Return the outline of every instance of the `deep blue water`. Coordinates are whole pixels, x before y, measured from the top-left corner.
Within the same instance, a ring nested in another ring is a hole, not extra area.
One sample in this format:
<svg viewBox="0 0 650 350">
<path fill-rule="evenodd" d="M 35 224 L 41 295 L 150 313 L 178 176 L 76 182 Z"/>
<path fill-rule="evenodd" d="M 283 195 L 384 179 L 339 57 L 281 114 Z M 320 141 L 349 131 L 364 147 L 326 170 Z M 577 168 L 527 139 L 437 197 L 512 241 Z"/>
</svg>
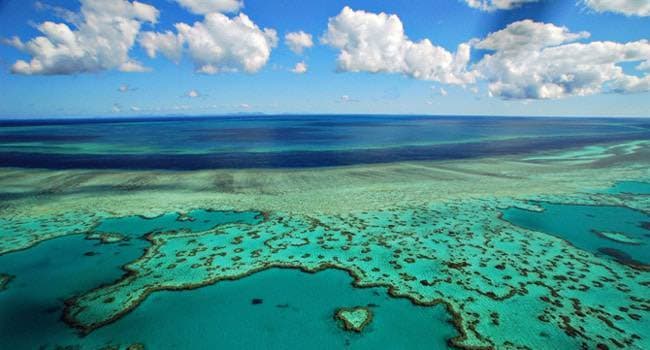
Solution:
<svg viewBox="0 0 650 350">
<path fill-rule="evenodd" d="M 53 120 L 9 121 L 0 122 L 0 166 L 59 169 L 76 168 L 107 169 L 163 169 L 186 170 L 221 168 L 288 168 L 333 166 L 419 160 L 445 160 L 516 154 L 589 145 L 602 142 L 650 139 L 650 123 L 641 119 L 524 118 L 482 117 L 352 116 L 280 116 L 191 118 Z"/>
</svg>

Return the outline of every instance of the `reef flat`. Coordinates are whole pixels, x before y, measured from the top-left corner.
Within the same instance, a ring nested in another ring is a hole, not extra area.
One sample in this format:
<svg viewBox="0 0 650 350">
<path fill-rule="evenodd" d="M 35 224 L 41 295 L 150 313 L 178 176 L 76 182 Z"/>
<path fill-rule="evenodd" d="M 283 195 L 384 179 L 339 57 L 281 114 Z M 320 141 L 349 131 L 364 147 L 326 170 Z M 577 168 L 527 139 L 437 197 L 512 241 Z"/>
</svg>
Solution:
<svg viewBox="0 0 650 350">
<path fill-rule="evenodd" d="M 335 315 L 336 319 L 342 322 L 343 326 L 346 330 L 353 331 L 358 333 L 362 332 L 367 325 L 372 321 L 373 315 L 372 311 L 367 307 L 353 307 L 349 308 L 340 308 L 336 310 Z"/>
<path fill-rule="evenodd" d="M 633 238 L 621 232 L 601 231 L 595 231 L 596 234 L 607 239 L 617 242 L 625 244 L 639 245 L 644 243 L 641 240 Z"/>
<path fill-rule="evenodd" d="M 151 293 L 156 291 L 189 289 L 223 280 L 237 279 L 271 267 L 293 267 L 312 272 L 333 268 L 349 271 L 358 287 L 383 286 L 388 288 L 391 295 L 405 297 L 420 305 L 445 304 L 454 317 L 461 335 L 453 340 L 455 345 L 467 347 L 506 346 L 511 343 L 532 348 L 553 344 L 559 347 L 595 346 L 601 343 L 608 346 L 646 344 L 642 336 L 649 325 L 642 315 L 648 311 L 647 284 L 644 273 L 575 249 L 564 241 L 512 226 L 499 218 L 499 207 L 516 205 L 516 202 L 474 200 L 415 209 L 405 208 L 340 216 L 290 216 L 275 214 L 259 225 L 232 225 L 199 234 L 157 234 L 149 237 L 152 246 L 142 258 L 126 267 L 129 273 L 117 283 L 97 289 L 82 296 L 68 301 L 65 315 L 67 322 L 87 332 L 114 321 L 136 307 Z M 515 313 L 516 305 L 528 305 L 527 313 Z"/>
<path fill-rule="evenodd" d="M 647 162 L 650 157 L 650 142 L 638 141 L 624 144 L 607 144 L 599 147 L 600 153 L 591 155 L 588 163 L 582 155 L 576 159 L 559 156 L 565 152 L 542 153 L 561 160 L 529 160 L 516 156 L 437 162 L 417 162 L 318 169 L 269 170 L 245 169 L 185 172 L 151 171 L 67 170 L 61 171 L 0 168 L 0 192 L 2 216 L 0 220 L 0 254 L 28 247 L 42 240 L 89 231 L 103 218 L 134 216 L 150 218 L 174 212 L 182 214 L 195 209 L 271 212 L 275 211 L 302 214 L 337 214 L 382 209 L 388 206 L 417 206 L 470 198 L 502 197 L 526 199 L 539 195 L 568 194 L 604 190 L 621 181 L 650 178 Z M 609 198 L 617 205 L 633 206 L 634 202 L 626 200 L 627 196 L 615 194 Z M 579 150 L 569 152 L 580 154 Z"/>
<path fill-rule="evenodd" d="M 590 208 L 616 208 L 634 213 L 624 231 L 642 243 L 628 247 L 647 247 L 647 230 L 642 223 L 650 221 L 650 197 L 630 190 L 608 191 L 622 181 L 644 183 L 650 179 L 650 142 L 635 141 L 546 153 L 449 161 L 396 163 L 319 169 L 219 170 L 188 172 L 0 169 L 3 192 L 0 253 L 10 256 L 47 240 L 80 234 L 96 239 L 103 234 L 118 234 L 127 239 L 146 242 L 146 250 L 136 259 L 123 266 L 125 274 L 117 280 L 68 296 L 63 314 L 66 322 L 86 334 L 100 332 L 136 312 L 147 299 L 165 291 L 191 290 L 220 282 L 237 280 L 275 268 L 288 268 L 311 272 L 333 269 L 348 272 L 357 288 L 385 288 L 391 295 L 424 306 L 442 305 L 451 316 L 458 334 L 448 339 L 449 345 L 462 348 L 650 348 L 647 332 L 650 327 L 650 273 L 640 264 L 633 264 L 597 251 L 613 248 L 614 241 L 588 249 L 550 229 L 508 219 L 508 210 L 522 210 L 540 217 L 557 206 L 580 207 L 589 228 Z M 629 255 L 643 263 L 644 256 Z M 604 226 L 606 232 L 618 231 Z"/>
</svg>

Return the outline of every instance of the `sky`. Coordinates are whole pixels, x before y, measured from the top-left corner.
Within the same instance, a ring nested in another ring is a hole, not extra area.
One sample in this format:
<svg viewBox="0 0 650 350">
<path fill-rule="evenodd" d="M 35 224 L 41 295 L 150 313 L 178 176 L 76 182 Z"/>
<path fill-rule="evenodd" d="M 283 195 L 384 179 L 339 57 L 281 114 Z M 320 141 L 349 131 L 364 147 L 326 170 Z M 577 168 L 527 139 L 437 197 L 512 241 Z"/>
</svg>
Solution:
<svg viewBox="0 0 650 350">
<path fill-rule="evenodd" d="M 396 0 L 388 1 L 366 0 L 138 0 L 0 0 L 0 118 L 92 117 L 253 114 L 401 114 L 450 115 L 650 116 L 650 0 Z"/>
</svg>

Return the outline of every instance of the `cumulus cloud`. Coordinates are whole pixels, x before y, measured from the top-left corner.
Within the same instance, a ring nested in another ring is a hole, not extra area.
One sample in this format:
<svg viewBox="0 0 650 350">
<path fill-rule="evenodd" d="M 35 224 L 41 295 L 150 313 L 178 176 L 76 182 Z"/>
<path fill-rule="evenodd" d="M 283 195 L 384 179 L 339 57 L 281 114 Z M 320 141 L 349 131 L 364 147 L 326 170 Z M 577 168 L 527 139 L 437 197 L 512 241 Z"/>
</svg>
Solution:
<svg viewBox="0 0 650 350">
<path fill-rule="evenodd" d="M 69 24 L 46 21 L 35 26 L 43 35 L 24 42 L 16 36 L 5 42 L 32 56 L 30 61 L 17 60 L 10 70 L 17 74 L 27 74 L 60 75 L 95 72 L 116 68 L 126 72 L 140 72 L 148 70 L 138 62 L 128 56 L 143 22 L 156 23 L 159 12 L 155 7 L 137 1 L 115 0 L 111 1 L 99 0 L 81 0 L 80 14 L 62 12 L 63 16 L 74 22 Z"/>
<path fill-rule="evenodd" d="M 486 38 L 475 44 L 476 48 L 505 52 L 516 52 L 537 50 L 546 47 L 559 45 L 568 42 L 590 37 L 588 32 L 572 33 L 565 27 L 560 27 L 553 24 L 548 24 L 537 22 L 530 20 L 522 20 L 510 24 L 504 29 L 489 34 Z"/>
<path fill-rule="evenodd" d="M 192 12 L 196 14 L 206 14 L 216 12 L 236 12 L 243 7 L 243 1 L 239 0 L 176 0 L 180 5 Z"/>
<path fill-rule="evenodd" d="M 139 40 L 149 56 L 153 58 L 158 52 L 178 63 L 184 51 L 188 53 L 194 63 L 196 71 L 200 73 L 213 74 L 220 72 L 237 71 L 242 70 L 249 73 L 257 72 L 267 63 L 272 50 L 277 44 L 277 35 L 274 29 L 261 29 L 243 13 L 231 18 L 221 13 L 208 13 L 202 21 L 196 22 L 192 25 L 180 22 L 175 25 L 176 33 L 168 31 L 163 33 L 151 32 L 143 32 Z"/>
<path fill-rule="evenodd" d="M 298 32 L 291 32 L 285 35 L 285 43 L 294 53 L 299 54 L 303 53 L 304 49 L 313 47 L 312 35 L 301 31 Z"/>
<path fill-rule="evenodd" d="M 640 62 L 637 69 L 647 66 L 650 59 L 650 43 L 646 40 L 624 43 L 605 41 L 597 41 L 585 43 L 575 41 L 589 37 L 587 32 L 572 33 L 567 28 L 528 20 L 511 23 L 504 29 L 490 34 L 484 39 L 474 43 L 475 47 L 491 51 L 474 67 L 478 73 L 489 82 L 488 89 L 490 95 L 508 99 L 553 99 L 576 95 L 581 96 L 604 92 L 628 93 L 646 91 L 650 89 L 650 75 L 646 72 L 637 71 L 638 75 L 626 74 L 620 64 L 624 62 Z"/>
<path fill-rule="evenodd" d="M 165 33 L 148 32 L 144 32 L 140 35 L 139 40 L 140 45 L 145 49 L 149 57 L 154 58 L 157 56 L 157 52 L 161 52 L 165 56 L 174 62 L 179 63 L 181 59 L 184 41 L 184 37 L 175 34 L 170 31 L 163 32 Z"/>
<path fill-rule="evenodd" d="M 151 71 L 151 69 L 142 65 L 140 62 L 133 60 L 129 60 L 119 65 L 118 69 L 123 72 L 147 72 Z"/>
<path fill-rule="evenodd" d="M 138 88 L 134 88 L 126 84 L 122 84 L 118 87 L 118 91 L 122 93 L 130 92 L 132 91 L 136 91 L 137 89 Z"/>
<path fill-rule="evenodd" d="M 432 86 L 431 89 L 432 96 L 438 95 L 443 96 L 443 97 L 448 95 L 448 91 L 444 88 L 442 87 Z"/>
<path fill-rule="evenodd" d="M 308 69 L 307 64 L 303 61 L 299 62 L 298 62 L 293 69 L 291 69 L 292 72 L 297 74 L 301 74 L 306 73 Z"/>
<path fill-rule="evenodd" d="M 342 103 L 352 103 L 361 102 L 357 99 L 353 98 L 348 95 L 341 95 L 338 101 Z"/>
<path fill-rule="evenodd" d="M 80 14 L 62 7 L 56 6 L 51 5 L 37 0 L 34 4 L 34 8 L 39 11 L 47 11 L 55 16 L 60 18 L 69 23 L 74 23 L 72 24 L 80 23 L 82 20 Z"/>
<path fill-rule="evenodd" d="M 650 16 L 650 1 L 644 0 L 584 0 L 584 3 L 591 8 L 598 12 L 615 12 L 624 14 L 630 16 Z"/>
<path fill-rule="evenodd" d="M 455 55 L 441 47 L 434 45 L 427 39 L 417 42 L 413 42 L 405 35 L 402 23 L 398 16 L 381 13 L 377 14 L 363 11 L 355 11 L 346 6 L 338 16 L 329 19 L 328 28 L 321 39 L 323 43 L 340 50 L 338 57 L 338 70 L 343 71 L 359 72 L 363 71 L 375 73 L 379 72 L 400 73 L 419 79 L 435 81 L 451 84 L 466 84 L 474 81 L 474 74 L 465 70 L 470 57 L 470 46 L 464 43 L 459 45 Z"/>
<path fill-rule="evenodd" d="M 610 12 L 619 13 L 630 16 L 650 16 L 650 2 L 646 0 L 577 0 L 590 8 L 598 12 Z M 542 0 L 464 0 L 470 7 L 490 12 L 497 10 L 508 10 L 516 8 L 528 3 L 538 2 Z"/>
<path fill-rule="evenodd" d="M 568 28 L 552 24 L 523 20 L 509 24 L 506 28 L 489 34 L 484 39 L 474 39 L 459 46 L 457 52 L 453 54 L 425 39 L 419 42 L 413 42 L 405 35 L 402 23 L 397 16 L 356 11 L 345 7 L 339 15 L 330 19 L 327 30 L 321 39 L 324 43 L 340 50 L 338 57 L 338 67 L 340 71 L 401 73 L 417 79 L 435 81 L 447 84 L 472 84 L 482 80 L 487 82 L 489 95 L 505 99 L 553 99 L 602 93 L 630 93 L 650 91 L 650 43 L 646 40 L 623 43 L 604 41 L 585 42 L 591 35 L 587 32 L 572 32 Z M 485 55 L 475 64 L 468 64 L 471 47 L 486 51 Z M 637 63 L 633 71 L 626 71 L 620 66 L 624 63 Z M 440 94 L 445 96 L 446 90 L 441 89 Z"/>
<path fill-rule="evenodd" d="M 470 7 L 478 9 L 485 11 L 506 10 L 516 8 L 526 3 L 530 3 L 540 1 L 538 0 L 464 0 Z"/>
<path fill-rule="evenodd" d="M 186 93 L 186 97 L 192 98 L 196 98 L 201 96 L 201 95 L 197 90 L 193 89 L 191 89 Z"/>
</svg>

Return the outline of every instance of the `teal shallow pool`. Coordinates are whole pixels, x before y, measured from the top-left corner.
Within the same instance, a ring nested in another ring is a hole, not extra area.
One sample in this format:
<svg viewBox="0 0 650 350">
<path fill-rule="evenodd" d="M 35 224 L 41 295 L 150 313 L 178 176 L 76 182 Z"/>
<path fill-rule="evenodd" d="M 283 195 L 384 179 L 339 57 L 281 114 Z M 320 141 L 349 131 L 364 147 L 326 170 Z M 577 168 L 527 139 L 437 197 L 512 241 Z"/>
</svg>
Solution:
<svg viewBox="0 0 650 350">
<path fill-rule="evenodd" d="M 43 345 L 52 345 L 76 339 L 76 332 L 60 321 L 65 299 L 120 278 L 125 272 L 119 267 L 138 258 L 148 243 L 143 240 L 134 240 L 118 244 L 100 244 L 95 240 L 87 240 L 81 235 L 73 235 L 47 241 L 29 249 L 0 256 L 0 266 L 3 272 L 14 276 L 4 291 L 0 291 L 0 349 L 36 349 Z"/>
<path fill-rule="evenodd" d="M 14 278 L 0 295 L 0 349 L 35 349 L 43 346 L 49 349 L 58 346 L 80 345 L 82 349 L 96 349 L 106 345 L 125 345 L 140 343 L 151 349 L 185 348 L 326 349 L 365 349 L 374 348 L 443 349 L 447 347 L 447 340 L 455 336 L 456 332 L 444 307 L 423 307 L 414 305 L 409 300 L 390 298 L 383 288 L 358 289 L 351 286 L 352 279 L 343 271 L 331 270 L 310 274 L 297 270 L 279 269 L 267 270 L 236 281 L 229 281 L 193 290 L 155 293 L 129 315 L 82 338 L 60 320 L 64 300 L 74 295 L 119 278 L 123 273 L 119 266 L 137 258 L 147 242 L 136 239 L 124 244 L 100 244 L 77 235 L 50 240 L 30 249 L 0 256 L 0 266 Z M 342 329 L 333 317 L 337 307 L 370 306 L 375 318 L 362 334 L 351 333 Z"/>
<path fill-rule="evenodd" d="M 446 340 L 457 335 L 443 306 L 423 307 L 414 305 L 409 300 L 390 298 L 383 288 L 357 289 L 351 286 L 352 279 L 344 271 L 328 270 L 314 274 L 303 273 L 298 270 L 272 269 L 235 281 L 220 282 L 214 285 L 189 291 L 154 293 L 134 311 L 116 323 L 92 332 L 91 337 L 109 338 L 117 333 L 124 339 L 136 340 L 154 349 L 172 348 L 217 349 L 420 349 L 447 349 Z M 340 307 L 370 305 L 374 315 L 373 321 L 360 335 L 343 330 L 334 318 L 335 310 Z"/>
<path fill-rule="evenodd" d="M 650 265 L 650 231 L 642 226 L 650 220 L 650 216 L 641 212 L 623 207 L 555 204 L 551 203 L 538 203 L 544 210 L 540 212 L 531 211 L 518 208 L 510 208 L 503 211 L 503 218 L 508 221 L 518 226 L 550 234 L 564 239 L 579 248 L 601 256 L 606 256 L 623 263 L 638 265 Z"/>
<path fill-rule="evenodd" d="M 650 195 L 650 183 L 646 182 L 634 181 L 622 181 L 617 183 L 613 186 L 607 190 L 607 193 L 616 194 L 629 194 L 646 195 Z"/>
<path fill-rule="evenodd" d="M 137 237 L 154 232 L 185 231 L 198 232 L 208 230 L 219 225 L 235 223 L 249 224 L 253 225 L 259 223 L 262 219 L 261 213 L 253 211 L 236 212 L 232 211 L 213 211 L 199 209 L 190 211 L 190 212 L 183 216 L 177 213 L 169 213 L 153 218 L 147 218 L 140 216 L 134 216 L 110 218 L 104 220 L 93 230 L 98 233 L 116 233 L 132 237 Z"/>
</svg>

